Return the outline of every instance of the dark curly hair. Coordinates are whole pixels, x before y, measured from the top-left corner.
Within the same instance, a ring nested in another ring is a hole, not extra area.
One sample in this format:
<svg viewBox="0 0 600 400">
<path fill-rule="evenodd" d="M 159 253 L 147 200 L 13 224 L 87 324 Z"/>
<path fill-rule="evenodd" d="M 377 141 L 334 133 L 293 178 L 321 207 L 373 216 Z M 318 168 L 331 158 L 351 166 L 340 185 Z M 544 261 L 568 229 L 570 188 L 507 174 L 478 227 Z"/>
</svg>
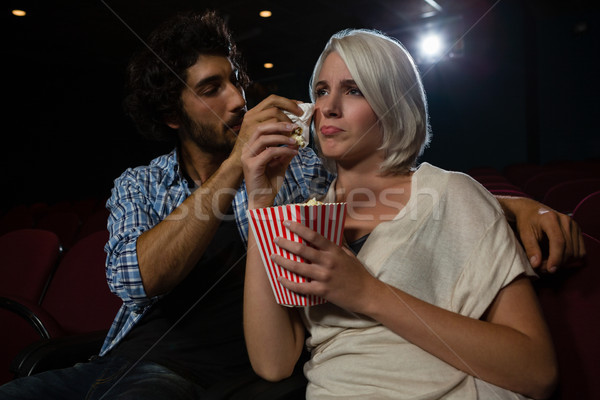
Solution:
<svg viewBox="0 0 600 400">
<path fill-rule="evenodd" d="M 180 116 L 182 112 L 181 94 L 186 82 L 186 69 L 195 64 L 200 54 L 219 55 L 229 58 L 233 65 L 238 70 L 241 87 L 247 87 L 248 78 L 239 53 L 224 20 L 215 11 L 209 11 L 202 14 L 190 13 L 176 15 L 164 23 L 150 35 L 146 47 L 133 57 L 127 69 L 127 94 L 124 101 L 125 112 L 131 117 L 140 133 L 147 138 L 157 140 L 173 140 L 175 136 L 173 129 L 166 125 L 166 119 Z"/>
</svg>

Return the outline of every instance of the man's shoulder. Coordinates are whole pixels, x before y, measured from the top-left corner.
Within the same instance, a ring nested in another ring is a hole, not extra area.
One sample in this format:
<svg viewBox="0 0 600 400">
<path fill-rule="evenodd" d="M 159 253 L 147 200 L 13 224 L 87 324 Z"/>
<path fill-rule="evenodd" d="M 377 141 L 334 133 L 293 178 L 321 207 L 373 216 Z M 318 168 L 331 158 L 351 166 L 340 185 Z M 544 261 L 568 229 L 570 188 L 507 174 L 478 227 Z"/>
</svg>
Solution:
<svg viewBox="0 0 600 400">
<path fill-rule="evenodd" d="M 322 161 L 312 148 L 308 147 L 298 149 L 298 154 L 295 158 L 302 164 L 310 165 L 317 164 L 322 165 Z"/>
<path fill-rule="evenodd" d="M 334 179 L 334 174 L 328 171 L 321 158 L 317 155 L 313 149 L 308 147 L 299 149 L 298 154 L 292 161 L 291 168 L 300 168 L 305 176 L 318 176 L 325 177 L 330 180 Z"/>
<path fill-rule="evenodd" d="M 178 166 L 175 151 L 159 156 L 150 161 L 147 165 L 143 165 L 135 167 L 131 167 L 126 169 L 116 181 L 132 179 L 137 180 L 145 180 L 154 179 L 162 180 L 162 178 L 168 175 L 173 175 L 177 173 Z"/>
</svg>

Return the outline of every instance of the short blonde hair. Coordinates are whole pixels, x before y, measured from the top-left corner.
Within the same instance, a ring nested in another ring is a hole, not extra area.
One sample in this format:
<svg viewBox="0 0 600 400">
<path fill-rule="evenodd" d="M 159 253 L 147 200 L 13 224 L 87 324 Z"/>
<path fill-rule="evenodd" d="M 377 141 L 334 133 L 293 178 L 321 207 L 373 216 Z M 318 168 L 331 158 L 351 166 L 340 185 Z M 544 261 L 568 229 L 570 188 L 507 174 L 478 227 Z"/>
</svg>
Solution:
<svg viewBox="0 0 600 400">
<path fill-rule="evenodd" d="M 310 99 L 315 102 L 315 87 L 323 64 L 327 56 L 333 52 L 337 53 L 345 63 L 360 90 L 377 116 L 383 132 L 383 141 L 381 149 L 385 149 L 385 160 L 380 167 L 383 173 L 405 173 L 415 166 L 417 159 L 429 143 L 430 133 L 426 96 L 418 70 L 411 56 L 400 42 L 378 31 L 362 29 L 352 29 L 338 32 L 331 37 L 320 56 L 314 68 L 310 81 Z"/>
</svg>

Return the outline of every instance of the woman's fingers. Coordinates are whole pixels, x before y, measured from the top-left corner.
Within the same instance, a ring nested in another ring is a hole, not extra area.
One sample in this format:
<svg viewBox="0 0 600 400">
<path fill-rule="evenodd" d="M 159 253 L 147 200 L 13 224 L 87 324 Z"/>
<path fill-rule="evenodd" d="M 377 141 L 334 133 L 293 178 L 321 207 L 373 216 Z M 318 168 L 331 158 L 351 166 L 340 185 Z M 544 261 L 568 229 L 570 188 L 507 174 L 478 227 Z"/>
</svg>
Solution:
<svg viewBox="0 0 600 400">
<path fill-rule="evenodd" d="M 323 250 L 335 244 L 314 230 L 300 223 L 292 221 L 284 221 L 284 226 L 291 232 L 297 235 L 309 243 L 314 247 Z"/>
<path fill-rule="evenodd" d="M 321 284 L 323 280 L 322 274 L 323 268 L 314 264 L 303 262 L 294 261 L 275 253 L 271 258 L 276 263 L 290 272 L 306 278 L 306 282 L 296 282 L 282 276 L 278 278 L 279 282 L 288 289 L 294 292 L 305 295 L 322 295 Z"/>
<path fill-rule="evenodd" d="M 305 242 L 302 243 L 280 237 L 274 238 L 274 243 L 280 248 L 288 252 L 298 256 L 310 262 L 316 261 L 315 259 L 318 255 L 317 250 L 311 247 Z"/>
</svg>

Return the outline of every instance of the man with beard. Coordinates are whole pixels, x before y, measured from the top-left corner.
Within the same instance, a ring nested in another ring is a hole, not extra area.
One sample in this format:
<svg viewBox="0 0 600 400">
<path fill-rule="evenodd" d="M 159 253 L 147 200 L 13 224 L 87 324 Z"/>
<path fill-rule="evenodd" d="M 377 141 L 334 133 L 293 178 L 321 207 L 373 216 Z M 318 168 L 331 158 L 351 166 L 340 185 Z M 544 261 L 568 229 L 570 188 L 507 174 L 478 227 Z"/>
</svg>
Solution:
<svg viewBox="0 0 600 400">
<path fill-rule="evenodd" d="M 211 12 L 204 15 L 181 15 L 167 22 L 152 34 L 145 49 L 133 58 L 128 68 L 129 93 L 125 100 L 126 109 L 143 135 L 154 139 L 175 140 L 176 146 L 172 152 L 152 160 L 149 165 L 127 169 L 116 181 L 106 208 L 110 209 L 106 272 L 109 286 L 123 301 L 98 357 L 87 363 L 16 380 L 0 388 L 0 398 L 7 393 L 11 398 L 78 399 L 115 398 L 174 399 L 201 398 L 206 389 L 222 380 L 251 372 L 243 336 L 242 321 L 243 274 L 245 263 L 245 245 L 237 225 L 232 204 L 237 192 L 237 204 L 243 204 L 245 197 L 239 189 L 242 183 L 241 150 L 252 134 L 280 133 L 289 135 L 295 127 L 282 110 L 302 114 L 295 101 L 274 96 L 268 98 L 247 113 L 244 92 L 248 79 L 229 31 L 222 19 Z M 330 178 L 313 152 L 303 150 L 288 174 L 282 201 L 304 200 L 309 194 L 304 175 L 318 178 L 313 185 L 317 193 L 324 192 Z M 295 145 L 290 151 L 290 158 L 297 153 Z M 267 128 L 258 125 L 266 121 L 271 122 Z M 246 212 L 237 206 L 240 215 Z"/>
<path fill-rule="evenodd" d="M 177 144 L 172 152 L 152 160 L 149 165 L 128 169 L 116 179 L 107 207 L 110 211 L 106 269 L 109 286 L 123 301 L 98 357 L 67 369 L 47 372 L 14 381 L 0 388 L 0 398 L 7 394 L 12 399 L 96 399 L 100 398 L 201 399 L 207 388 L 229 378 L 251 371 L 243 337 L 242 316 L 243 274 L 245 263 L 246 214 L 247 196 L 242 185 L 241 150 L 252 135 L 290 134 L 295 128 L 283 111 L 301 116 L 302 111 L 295 101 L 275 96 L 268 97 L 247 113 L 244 90 L 248 80 L 230 33 L 222 20 L 212 12 L 201 15 L 181 15 L 167 22 L 152 34 L 145 49 L 133 59 L 128 68 L 129 92 L 125 102 L 126 108 L 142 134 L 153 139 L 173 139 Z M 271 147 L 265 153 L 278 152 L 283 166 L 292 158 L 276 203 L 303 202 L 311 197 L 325 194 L 333 176 L 324 169 L 318 157 L 309 148 L 299 149 L 291 138 L 290 147 Z M 526 223 L 556 234 L 568 219 L 550 212 L 541 217 L 535 204 L 520 209 Z M 567 241 L 579 239 L 573 230 L 563 233 Z"/>
</svg>

